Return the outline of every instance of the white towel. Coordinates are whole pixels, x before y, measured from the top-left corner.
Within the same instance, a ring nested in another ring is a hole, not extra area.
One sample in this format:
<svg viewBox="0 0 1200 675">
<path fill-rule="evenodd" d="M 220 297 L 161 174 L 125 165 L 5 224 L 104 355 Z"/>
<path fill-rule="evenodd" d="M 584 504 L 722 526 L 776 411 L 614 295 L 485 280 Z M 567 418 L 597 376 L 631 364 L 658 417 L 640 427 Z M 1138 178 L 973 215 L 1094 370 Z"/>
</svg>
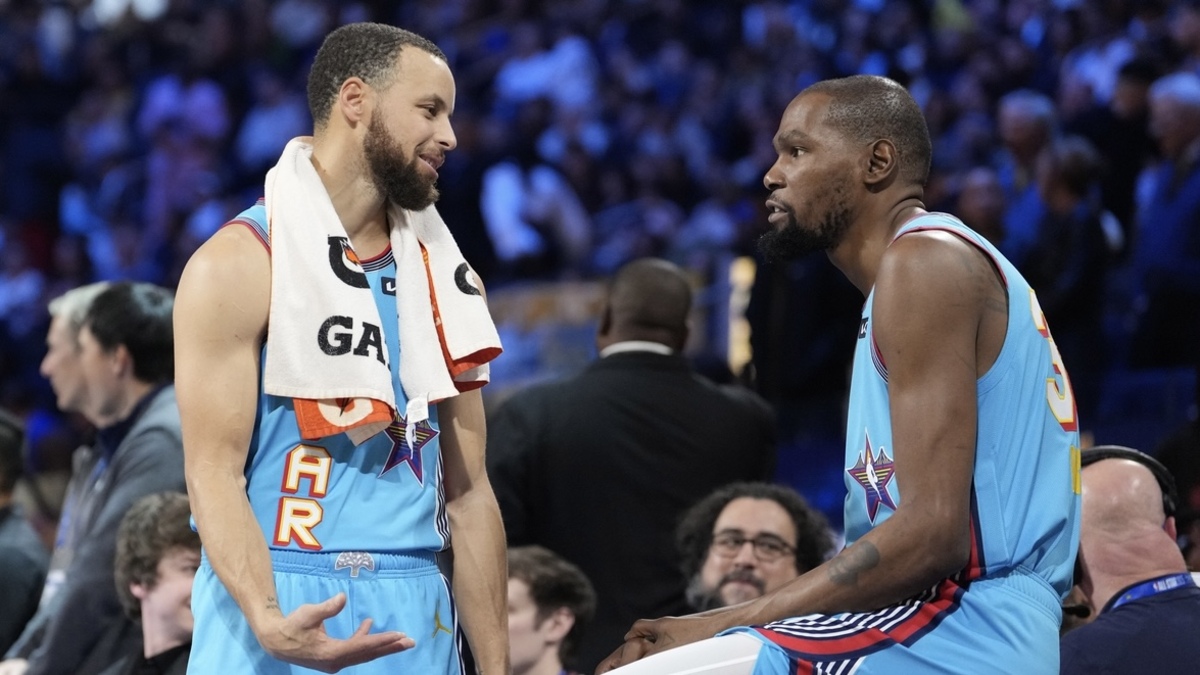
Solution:
<svg viewBox="0 0 1200 675">
<path fill-rule="evenodd" d="M 409 446 L 414 448 L 417 423 L 428 419 L 428 405 L 484 385 L 488 380 L 488 362 L 501 352 L 499 339 L 473 273 L 434 206 L 417 213 L 389 205 L 390 240 L 396 264 L 397 317 L 380 317 L 364 274 L 343 227 L 311 161 L 311 139 L 297 138 L 288 143 L 277 165 L 267 173 L 265 195 L 272 255 L 272 293 L 269 318 L 270 343 L 264 368 L 264 392 L 293 398 L 303 438 L 313 439 L 344 432 L 356 445 L 386 428 L 396 417 L 396 403 L 382 335 L 383 320 L 398 321 L 400 344 L 400 384 L 409 402 L 404 412 Z"/>
</svg>

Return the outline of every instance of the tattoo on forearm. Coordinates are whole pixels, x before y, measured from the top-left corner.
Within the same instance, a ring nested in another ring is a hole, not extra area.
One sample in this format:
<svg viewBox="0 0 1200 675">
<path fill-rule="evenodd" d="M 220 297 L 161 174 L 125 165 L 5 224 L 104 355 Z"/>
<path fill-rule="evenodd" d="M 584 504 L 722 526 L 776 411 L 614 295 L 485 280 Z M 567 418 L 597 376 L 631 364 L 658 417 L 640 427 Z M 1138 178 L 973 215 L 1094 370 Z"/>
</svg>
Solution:
<svg viewBox="0 0 1200 675">
<path fill-rule="evenodd" d="M 870 541 L 860 541 L 846 550 L 831 561 L 828 570 L 829 578 L 838 585 L 857 586 L 859 573 L 872 569 L 880 563 L 880 555 L 878 550 Z"/>
<path fill-rule="evenodd" d="M 276 597 L 272 596 L 268 596 L 266 600 L 266 609 L 278 610 L 280 609 Z"/>
</svg>

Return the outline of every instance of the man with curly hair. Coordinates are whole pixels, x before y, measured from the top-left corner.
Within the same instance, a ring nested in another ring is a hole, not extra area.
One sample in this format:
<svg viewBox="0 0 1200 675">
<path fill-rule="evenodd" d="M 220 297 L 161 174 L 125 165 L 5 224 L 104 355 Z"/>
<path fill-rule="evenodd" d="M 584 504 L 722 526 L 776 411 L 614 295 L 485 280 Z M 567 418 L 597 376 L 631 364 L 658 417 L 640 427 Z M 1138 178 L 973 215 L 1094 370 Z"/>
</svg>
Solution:
<svg viewBox="0 0 1200 675">
<path fill-rule="evenodd" d="M 677 544 L 682 556 L 681 567 L 688 582 L 687 599 L 696 612 L 736 604 L 762 596 L 824 562 L 833 552 L 833 539 L 826 517 L 790 487 L 764 482 L 739 482 L 718 489 L 693 506 L 682 518 L 676 533 Z"/>
</svg>

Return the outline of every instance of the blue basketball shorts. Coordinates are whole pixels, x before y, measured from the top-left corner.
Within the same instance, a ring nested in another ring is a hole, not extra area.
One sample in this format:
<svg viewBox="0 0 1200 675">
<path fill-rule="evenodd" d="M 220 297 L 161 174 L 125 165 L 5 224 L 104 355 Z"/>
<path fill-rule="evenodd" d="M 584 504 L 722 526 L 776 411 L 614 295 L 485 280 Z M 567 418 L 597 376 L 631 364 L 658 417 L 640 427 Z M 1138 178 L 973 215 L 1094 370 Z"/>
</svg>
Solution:
<svg viewBox="0 0 1200 675">
<path fill-rule="evenodd" d="M 414 648 L 340 671 L 350 675 L 392 675 L 396 673 L 416 673 L 436 675 L 463 675 L 456 613 L 447 579 L 439 572 L 434 553 L 408 554 L 388 554 L 353 552 L 311 552 L 271 550 L 271 554 L 280 608 L 286 615 L 302 604 L 321 602 L 343 591 L 347 596 L 347 604 L 339 614 L 325 621 L 326 632 L 334 638 L 349 638 L 365 618 L 373 619 L 372 632 L 395 630 L 406 634 L 417 643 Z M 305 675 L 318 672 L 271 658 L 260 646 L 241 611 L 206 559 L 202 559 L 193 584 L 192 607 L 195 622 L 188 675 Z"/>
</svg>

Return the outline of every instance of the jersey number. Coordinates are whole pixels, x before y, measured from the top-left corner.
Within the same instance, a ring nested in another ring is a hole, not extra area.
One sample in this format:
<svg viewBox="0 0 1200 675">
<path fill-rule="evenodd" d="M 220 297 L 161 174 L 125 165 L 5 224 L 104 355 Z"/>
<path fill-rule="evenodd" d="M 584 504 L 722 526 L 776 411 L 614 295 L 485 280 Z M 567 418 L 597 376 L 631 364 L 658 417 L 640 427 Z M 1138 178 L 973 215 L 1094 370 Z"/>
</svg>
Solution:
<svg viewBox="0 0 1200 675">
<path fill-rule="evenodd" d="M 1055 376 L 1046 378 L 1046 396 L 1050 409 L 1063 429 L 1067 431 L 1078 431 L 1077 413 L 1072 388 L 1059 351 L 1052 337 L 1042 310 L 1034 292 L 1030 289 L 1030 305 L 1035 328 L 1047 340 L 1052 360 Z"/>
</svg>

